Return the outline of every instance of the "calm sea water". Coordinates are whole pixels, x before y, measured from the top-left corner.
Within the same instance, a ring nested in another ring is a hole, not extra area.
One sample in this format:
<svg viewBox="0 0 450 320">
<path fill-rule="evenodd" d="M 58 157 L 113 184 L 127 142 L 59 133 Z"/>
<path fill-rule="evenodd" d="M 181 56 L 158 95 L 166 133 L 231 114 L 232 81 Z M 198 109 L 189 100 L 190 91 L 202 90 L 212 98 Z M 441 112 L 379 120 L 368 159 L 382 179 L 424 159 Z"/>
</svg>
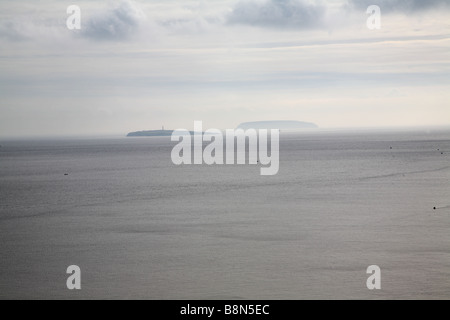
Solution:
<svg viewBox="0 0 450 320">
<path fill-rule="evenodd" d="M 49 141 L 2 141 L 0 151 L 0 298 L 64 298 L 226 299 L 450 299 L 450 132 L 440 132 L 282 134 L 280 153 L 280 170 L 277 176 L 261 176 L 257 165 L 208 166 L 204 165 L 176 166 L 172 164 L 170 154 L 173 144 L 168 137 Z M 70 265 L 79 265 L 82 273 L 82 290 L 72 292 L 66 288 L 66 268 Z M 366 268 L 375 264 L 381 267 L 381 290 L 368 291 Z"/>
</svg>

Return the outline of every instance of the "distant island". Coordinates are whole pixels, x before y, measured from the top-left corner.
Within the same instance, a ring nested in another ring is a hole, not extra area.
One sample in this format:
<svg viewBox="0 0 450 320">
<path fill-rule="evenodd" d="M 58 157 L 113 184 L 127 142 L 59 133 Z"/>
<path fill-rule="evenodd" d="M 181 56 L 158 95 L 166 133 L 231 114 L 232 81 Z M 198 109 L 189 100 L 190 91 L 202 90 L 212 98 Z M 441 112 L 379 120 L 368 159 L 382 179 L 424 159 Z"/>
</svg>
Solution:
<svg viewBox="0 0 450 320">
<path fill-rule="evenodd" d="M 254 122 L 248 122 L 242 123 L 236 128 L 245 130 L 250 129 L 271 129 L 290 130 L 313 129 L 317 129 L 318 127 L 316 124 L 307 122 L 295 121 L 258 121 Z M 195 131 L 189 131 L 167 130 L 161 129 L 163 130 L 150 130 L 131 132 L 127 134 L 127 137 L 138 137 L 161 136 L 171 136 L 174 132 L 178 135 L 194 135 Z M 205 135 L 205 132 L 201 133 Z"/>
<path fill-rule="evenodd" d="M 296 121 L 292 121 L 286 120 L 288 121 L 263 121 L 249 122 L 241 123 L 236 129 L 276 129 L 289 130 L 310 129 L 317 129 L 318 127 L 316 124 L 307 122 Z"/>
<path fill-rule="evenodd" d="M 146 131 L 141 131 L 131 132 L 127 134 L 127 137 L 139 137 L 158 136 L 171 136 L 174 132 L 178 135 L 194 135 L 194 132 L 192 131 L 172 130 L 150 130 Z"/>
<path fill-rule="evenodd" d="M 127 134 L 127 137 L 133 137 L 152 136 L 171 136 L 173 131 L 174 130 L 149 130 L 145 131 L 141 131 L 131 132 Z"/>
<path fill-rule="evenodd" d="M 194 131 L 174 130 L 148 130 L 144 131 L 141 131 L 131 132 L 127 134 L 127 137 L 140 137 L 159 136 L 172 136 L 173 133 L 180 136 L 185 135 L 194 135 Z"/>
</svg>

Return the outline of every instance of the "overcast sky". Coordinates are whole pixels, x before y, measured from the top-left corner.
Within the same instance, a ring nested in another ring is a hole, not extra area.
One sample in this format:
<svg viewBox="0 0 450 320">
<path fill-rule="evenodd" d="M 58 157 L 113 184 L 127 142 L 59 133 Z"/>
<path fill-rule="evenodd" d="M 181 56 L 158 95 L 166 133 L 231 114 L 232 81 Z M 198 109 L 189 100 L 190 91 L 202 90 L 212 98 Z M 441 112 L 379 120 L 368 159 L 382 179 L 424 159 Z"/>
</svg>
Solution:
<svg viewBox="0 0 450 320">
<path fill-rule="evenodd" d="M 450 125 L 450 0 L 421 1 L 417 0 L 325 0 L 321 1 L 289 0 L 128 1 L 0 0 L 0 137 L 57 135 L 122 134 L 137 130 L 165 128 L 192 128 L 194 120 L 202 120 L 206 128 L 234 128 L 241 122 L 263 120 L 296 120 L 313 122 L 323 128 Z M 81 9 L 81 31 L 67 30 L 67 6 L 77 4 Z M 368 30 L 366 8 L 373 3 L 381 7 L 381 30 Z"/>
</svg>

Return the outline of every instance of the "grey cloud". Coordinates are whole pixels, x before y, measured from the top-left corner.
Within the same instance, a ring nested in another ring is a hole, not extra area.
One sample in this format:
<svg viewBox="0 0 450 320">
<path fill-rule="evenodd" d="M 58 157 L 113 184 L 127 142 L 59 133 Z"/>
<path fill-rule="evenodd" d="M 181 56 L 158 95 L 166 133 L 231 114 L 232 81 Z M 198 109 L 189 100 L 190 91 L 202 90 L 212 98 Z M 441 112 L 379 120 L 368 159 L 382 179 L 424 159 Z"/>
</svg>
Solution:
<svg viewBox="0 0 450 320">
<path fill-rule="evenodd" d="M 381 8 L 382 12 L 388 13 L 391 12 L 401 12 L 408 13 L 424 11 L 434 9 L 450 9 L 450 0 L 349 0 L 350 6 L 357 9 L 365 9 L 371 5 L 377 5 Z"/>
<path fill-rule="evenodd" d="M 41 39 L 54 39 L 59 31 L 56 26 L 58 25 L 56 20 L 46 17 L 34 17 L 30 15 L 26 15 L 22 14 L 17 16 L 11 15 L 4 19 L 0 19 L 0 39 L 5 39 L 11 42 L 16 42 Z"/>
<path fill-rule="evenodd" d="M 4 38 L 9 40 L 10 41 L 21 41 L 30 39 L 30 38 L 27 34 L 27 33 L 23 24 L 11 21 L 5 21 L 0 24 L 0 38 Z"/>
<path fill-rule="evenodd" d="M 325 12 L 325 7 L 300 0 L 267 0 L 265 1 L 241 1 L 236 4 L 228 18 L 228 23 L 233 24 L 243 24 L 264 27 L 287 28 L 310 28 L 317 27 L 322 25 Z"/>
<path fill-rule="evenodd" d="M 105 13 L 90 17 L 87 21 L 85 26 L 82 29 L 81 35 L 85 37 L 97 40 L 122 40 L 130 38 L 137 33 L 145 20 L 145 15 L 141 9 L 133 1 L 124 0 L 119 3 L 119 5 L 111 9 L 106 10 Z"/>
<path fill-rule="evenodd" d="M 114 7 L 110 7 L 96 13 L 92 13 L 87 9 L 82 8 L 81 27 L 81 31 L 68 31 L 65 24 L 65 11 L 58 18 L 54 15 L 44 18 L 36 18 L 20 15 L 13 16 L 7 20 L 0 21 L 0 39 L 5 39 L 13 42 L 37 39 L 67 39 L 68 34 L 95 40 L 126 40 L 131 38 L 141 32 L 143 28 L 147 25 L 148 21 L 144 13 L 136 2 L 128 0 L 122 0 Z"/>
</svg>

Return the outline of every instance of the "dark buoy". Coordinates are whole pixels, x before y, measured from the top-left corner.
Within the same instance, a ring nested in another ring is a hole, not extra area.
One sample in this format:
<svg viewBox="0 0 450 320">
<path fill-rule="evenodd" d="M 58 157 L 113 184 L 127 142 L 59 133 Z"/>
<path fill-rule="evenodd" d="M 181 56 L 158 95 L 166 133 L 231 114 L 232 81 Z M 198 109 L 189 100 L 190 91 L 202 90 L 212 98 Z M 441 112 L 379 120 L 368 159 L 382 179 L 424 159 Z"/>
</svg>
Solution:
<svg viewBox="0 0 450 320">
<path fill-rule="evenodd" d="M 440 153 L 443 155 L 443 152 Z"/>
<path fill-rule="evenodd" d="M 392 149 L 392 146 L 389 148 Z"/>
<path fill-rule="evenodd" d="M 433 207 L 433 210 L 436 210 L 436 207 Z"/>
</svg>

